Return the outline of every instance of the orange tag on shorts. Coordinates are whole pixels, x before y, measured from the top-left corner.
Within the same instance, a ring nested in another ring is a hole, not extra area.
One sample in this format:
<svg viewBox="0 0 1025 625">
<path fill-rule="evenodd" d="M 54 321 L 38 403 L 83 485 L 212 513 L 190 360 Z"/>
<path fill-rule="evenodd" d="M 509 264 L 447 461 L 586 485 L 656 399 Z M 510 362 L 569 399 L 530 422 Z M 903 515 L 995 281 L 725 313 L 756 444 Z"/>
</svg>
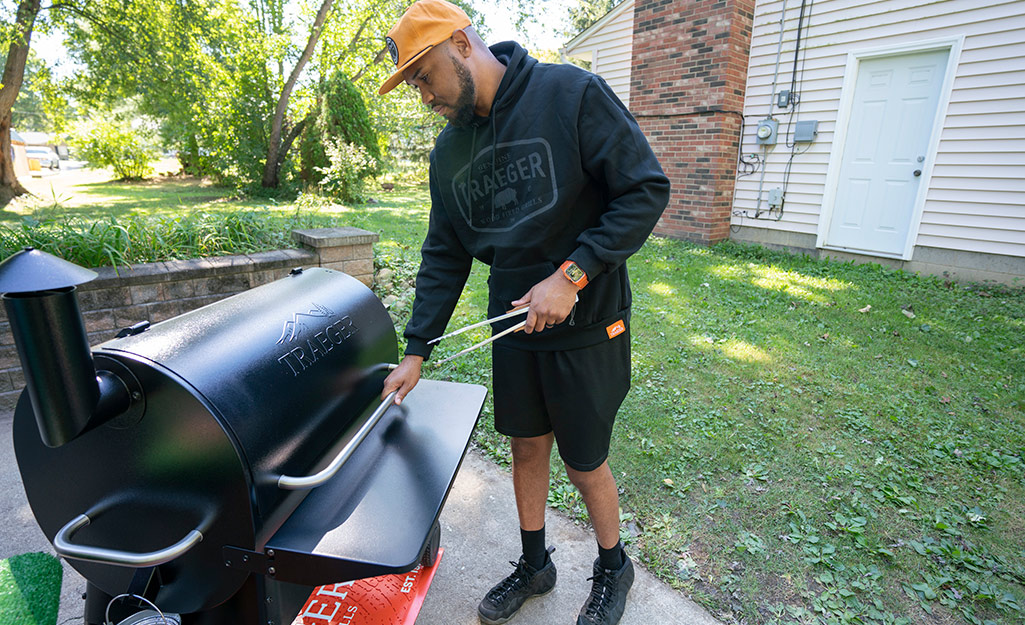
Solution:
<svg viewBox="0 0 1025 625">
<path fill-rule="evenodd" d="M 625 325 L 623 321 L 619 320 L 614 323 L 606 328 L 607 333 L 610 339 L 611 339 L 626 331 L 625 330 Z"/>
</svg>

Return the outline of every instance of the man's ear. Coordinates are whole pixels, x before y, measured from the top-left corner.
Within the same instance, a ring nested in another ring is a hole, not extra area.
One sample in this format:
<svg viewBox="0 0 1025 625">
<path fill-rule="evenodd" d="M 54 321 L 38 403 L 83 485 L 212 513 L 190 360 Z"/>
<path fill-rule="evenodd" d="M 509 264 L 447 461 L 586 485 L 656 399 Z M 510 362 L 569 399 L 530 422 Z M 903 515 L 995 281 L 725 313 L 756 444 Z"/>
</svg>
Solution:
<svg viewBox="0 0 1025 625">
<path fill-rule="evenodd" d="M 472 52 L 472 43 L 466 33 L 462 29 L 453 31 L 451 39 L 452 44 L 459 55 L 464 58 L 469 58 Z"/>
</svg>

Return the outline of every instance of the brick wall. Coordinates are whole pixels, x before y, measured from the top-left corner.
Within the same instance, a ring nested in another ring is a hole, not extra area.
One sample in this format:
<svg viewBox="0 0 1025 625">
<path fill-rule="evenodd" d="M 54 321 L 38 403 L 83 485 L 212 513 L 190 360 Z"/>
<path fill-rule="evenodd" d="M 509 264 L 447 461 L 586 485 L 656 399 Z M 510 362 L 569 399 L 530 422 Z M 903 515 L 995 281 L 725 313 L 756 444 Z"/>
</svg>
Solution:
<svg viewBox="0 0 1025 625">
<path fill-rule="evenodd" d="M 379 239 L 377 234 L 353 228 L 294 230 L 293 236 L 304 248 L 273 251 L 253 254 L 133 265 L 115 270 L 111 267 L 96 268 L 97 278 L 78 287 L 78 299 L 91 346 L 112 339 L 119 329 L 144 321 L 156 323 L 198 308 L 246 290 L 284 277 L 295 267 L 323 266 L 348 273 L 369 286 L 373 278 L 373 243 Z M 0 306 L 0 418 L 11 414 L 24 386 L 21 364 L 15 348 L 4 308 Z"/>
<path fill-rule="evenodd" d="M 658 234 L 711 245 L 728 237 L 740 131 L 740 114 L 743 109 L 754 0 L 637 0 L 635 7 L 630 107 L 645 133 L 673 186 L 669 204 L 654 231 Z"/>
</svg>

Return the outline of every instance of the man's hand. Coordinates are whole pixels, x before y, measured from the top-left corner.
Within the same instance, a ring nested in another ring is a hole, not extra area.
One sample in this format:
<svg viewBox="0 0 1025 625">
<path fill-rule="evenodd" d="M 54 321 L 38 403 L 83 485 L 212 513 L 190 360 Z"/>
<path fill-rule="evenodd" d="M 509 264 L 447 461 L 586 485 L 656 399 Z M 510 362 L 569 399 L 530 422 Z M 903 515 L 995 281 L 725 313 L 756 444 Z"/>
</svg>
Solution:
<svg viewBox="0 0 1025 625">
<path fill-rule="evenodd" d="M 399 406 L 405 397 L 416 385 L 420 379 L 423 360 L 422 356 L 406 355 L 399 364 L 385 379 L 381 399 L 385 399 L 392 391 L 397 391 L 394 403 Z"/>
<path fill-rule="evenodd" d="M 524 332 L 528 334 L 541 331 L 564 321 L 569 315 L 576 301 L 576 295 L 579 289 L 558 269 L 556 272 L 530 289 L 524 296 L 511 303 L 515 307 L 529 305 Z"/>
</svg>

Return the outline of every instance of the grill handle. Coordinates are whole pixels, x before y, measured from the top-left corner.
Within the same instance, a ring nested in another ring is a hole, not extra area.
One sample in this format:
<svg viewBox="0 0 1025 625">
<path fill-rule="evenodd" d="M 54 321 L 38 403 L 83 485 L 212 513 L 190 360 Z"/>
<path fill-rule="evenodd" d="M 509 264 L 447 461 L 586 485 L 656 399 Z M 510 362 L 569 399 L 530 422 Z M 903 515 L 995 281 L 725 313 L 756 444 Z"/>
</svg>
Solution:
<svg viewBox="0 0 1025 625">
<path fill-rule="evenodd" d="M 334 476 L 376 425 L 394 402 L 397 390 L 387 396 L 363 425 L 359 429 L 354 436 L 335 457 L 327 467 L 315 474 L 303 477 L 282 475 L 278 477 L 277 483 L 279 488 L 287 490 L 305 490 L 314 488 L 324 484 Z"/>
<path fill-rule="evenodd" d="M 156 551 L 141 553 L 74 544 L 71 541 L 72 536 L 79 530 L 89 524 L 91 520 L 85 513 L 73 519 L 58 531 L 54 539 L 54 550 L 63 557 L 133 567 L 151 567 L 166 563 L 184 554 L 203 539 L 202 533 L 197 529 L 192 530 L 181 540 L 166 548 Z"/>
</svg>

